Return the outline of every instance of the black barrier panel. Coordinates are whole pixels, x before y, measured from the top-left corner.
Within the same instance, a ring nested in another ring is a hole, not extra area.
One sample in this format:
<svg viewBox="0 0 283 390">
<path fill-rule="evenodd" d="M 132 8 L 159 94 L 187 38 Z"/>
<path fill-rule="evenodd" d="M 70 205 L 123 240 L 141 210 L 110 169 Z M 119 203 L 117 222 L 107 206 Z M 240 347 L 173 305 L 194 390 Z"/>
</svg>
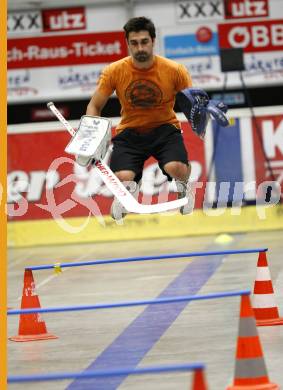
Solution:
<svg viewBox="0 0 283 390">
<path fill-rule="evenodd" d="M 220 49 L 220 53 L 221 71 L 223 72 L 240 71 L 244 71 L 245 69 L 243 58 L 243 49 L 241 48 L 230 48 L 228 49 Z"/>
</svg>

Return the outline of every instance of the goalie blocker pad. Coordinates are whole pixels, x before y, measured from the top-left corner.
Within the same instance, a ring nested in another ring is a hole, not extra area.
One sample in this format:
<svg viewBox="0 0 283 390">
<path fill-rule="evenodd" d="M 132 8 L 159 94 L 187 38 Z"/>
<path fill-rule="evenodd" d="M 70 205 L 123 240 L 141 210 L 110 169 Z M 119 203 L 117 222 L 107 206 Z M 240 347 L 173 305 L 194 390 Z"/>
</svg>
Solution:
<svg viewBox="0 0 283 390">
<path fill-rule="evenodd" d="M 229 125 L 229 122 L 225 114 L 227 111 L 227 107 L 224 103 L 213 100 L 209 100 L 209 96 L 204 90 L 191 88 L 186 88 L 176 94 L 176 100 L 180 108 L 190 123 L 193 131 L 201 138 L 204 138 L 208 121 L 211 115 L 215 119 L 218 125 L 225 127 Z"/>
<path fill-rule="evenodd" d="M 95 116 L 85 115 L 82 116 L 79 124 L 78 129 L 65 149 L 67 153 L 75 155 L 77 163 L 83 166 L 87 166 L 92 163 L 93 160 L 101 160 L 104 158 L 111 140 L 111 121 L 106 118 Z"/>
</svg>

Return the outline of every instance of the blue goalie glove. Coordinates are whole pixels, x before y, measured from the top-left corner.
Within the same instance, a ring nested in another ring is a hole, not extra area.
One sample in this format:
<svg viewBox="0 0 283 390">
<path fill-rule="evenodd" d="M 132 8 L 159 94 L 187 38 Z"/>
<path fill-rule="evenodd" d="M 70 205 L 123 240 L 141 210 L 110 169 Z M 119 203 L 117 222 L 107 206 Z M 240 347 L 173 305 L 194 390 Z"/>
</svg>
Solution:
<svg viewBox="0 0 283 390">
<path fill-rule="evenodd" d="M 228 108 L 223 102 L 212 100 L 210 100 L 208 94 L 204 90 L 192 88 L 188 88 L 181 91 L 176 94 L 176 100 L 180 108 L 190 123 L 193 131 L 201 138 L 203 139 L 205 135 L 207 124 L 210 116 L 215 119 L 220 126 L 225 127 L 229 125 L 229 122 L 225 114 Z"/>
</svg>

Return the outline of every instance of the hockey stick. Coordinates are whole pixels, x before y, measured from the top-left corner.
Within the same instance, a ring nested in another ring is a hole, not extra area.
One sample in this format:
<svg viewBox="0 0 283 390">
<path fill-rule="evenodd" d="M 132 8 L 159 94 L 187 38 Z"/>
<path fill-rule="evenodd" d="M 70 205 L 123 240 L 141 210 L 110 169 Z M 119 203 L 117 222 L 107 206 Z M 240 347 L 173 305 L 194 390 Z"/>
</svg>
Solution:
<svg viewBox="0 0 283 390">
<path fill-rule="evenodd" d="M 141 214 L 146 214 L 157 213 L 171 210 L 179 208 L 187 204 L 188 200 L 186 197 L 168 202 L 150 205 L 145 205 L 138 202 L 117 177 L 103 161 L 97 159 L 93 164 L 97 172 L 107 187 L 125 208 L 129 212 Z M 76 132 L 67 120 L 63 116 L 55 106 L 53 102 L 49 102 L 47 106 L 64 126 L 73 137 L 76 133 Z"/>
</svg>

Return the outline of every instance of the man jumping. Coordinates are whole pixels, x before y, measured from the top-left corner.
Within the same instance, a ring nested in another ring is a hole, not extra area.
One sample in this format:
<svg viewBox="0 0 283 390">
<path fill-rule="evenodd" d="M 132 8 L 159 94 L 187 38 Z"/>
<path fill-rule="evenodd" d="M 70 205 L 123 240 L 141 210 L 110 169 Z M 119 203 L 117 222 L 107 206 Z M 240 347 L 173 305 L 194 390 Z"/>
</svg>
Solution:
<svg viewBox="0 0 283 390">
<path fill-rule="evenodd" d="M 194 205 L 194 195 L 189 184 L 189 180 L 191 169 L 178 120 L 174 111 L 175 98 L 177 94 L 192 87 L 191 77 L 186 68 L 181 64 L 154 54 L 154 47 L 156 35 L 155 27 L 151 20 L 144 17 L 136 17 L 131 19 L 125 24 L 124 29 L 129 52 L 130 55 L 105 67 L 99 79 L 97 87 L 87 107 L 86 115 L 100 116 L 102 110 L 110 96 L 115 90 L 121 105 L 121 120 L 116 129 L 116 136 L 112 139 L 113 145 L 113 150 L 110 161 L 110 168 L 121 181 L 131 183 L 129 190 L 134 193 L 138 191 L 138 184 L 141 179 L 145 161 L 152 156 L 158 161 L 159 166 L 170 182 L 175 178 L 180 198 L 185 196 L 189 198 L 188 203 L 180 209 L 181 214 L 187 214 L 192 212 Z M 111 214 L 114 219 L 121 220 L 126 212 L 120 203 L 115 199 L 111 207 Z"/>
</svg>

